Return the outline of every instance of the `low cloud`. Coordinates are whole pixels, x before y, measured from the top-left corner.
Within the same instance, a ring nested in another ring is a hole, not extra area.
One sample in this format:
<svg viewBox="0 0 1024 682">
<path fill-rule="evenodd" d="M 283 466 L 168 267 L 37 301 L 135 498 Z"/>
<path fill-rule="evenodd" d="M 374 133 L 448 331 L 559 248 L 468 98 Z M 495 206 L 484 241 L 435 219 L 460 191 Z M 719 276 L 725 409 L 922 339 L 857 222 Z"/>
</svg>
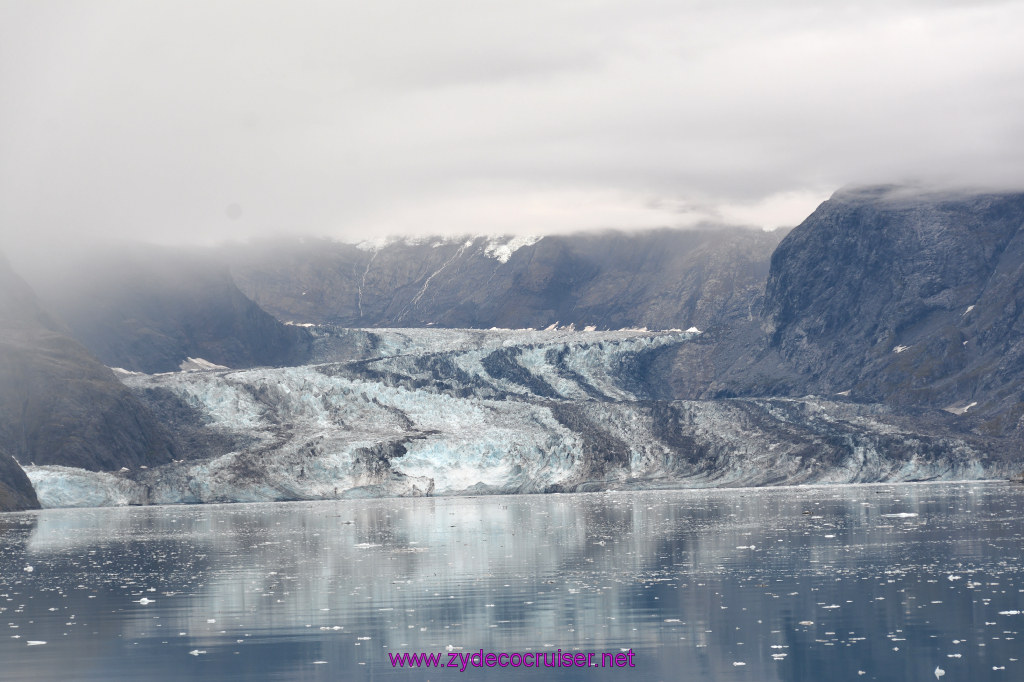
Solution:
<svg viewBox="0 0 1024 682">
<path fill-rule="evenodd" d="M 837 8 L 816 2 L 667 2 L 663 0 L 471 3 L 453 1 L 311 2 L 296 6 L 258 2 L 68 3 L 0 3 L 0 83 L 6 98 L 0 117 L 0 250 L 29 241 L 104 238 L 197 244 L 288 232 L 360 240 L 398 232 L 545 232 L 608 227 L 649 227 L 721 221 L 765 227 L 796 223 L 838 186 L 854 183 L 917 182 L 1017 189 L 1024 175 L 1024 49 L 1016 28 L 1024 24 L 1023 2 L 861 2 Z"/>
</svg>

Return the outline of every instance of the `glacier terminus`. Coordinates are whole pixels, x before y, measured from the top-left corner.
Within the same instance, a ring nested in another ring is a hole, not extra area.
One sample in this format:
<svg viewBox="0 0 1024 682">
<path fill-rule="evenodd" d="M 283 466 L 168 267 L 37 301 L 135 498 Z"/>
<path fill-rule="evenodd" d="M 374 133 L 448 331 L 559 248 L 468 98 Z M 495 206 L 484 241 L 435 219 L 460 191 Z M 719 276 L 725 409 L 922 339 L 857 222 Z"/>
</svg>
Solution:
<svg viewBox="0 0 1024 682">
<path fill-rule="evenodd" d="M 884 405 L 865 405 L 831 397 L 668 400 L 659 398 L 659 376 L 651 368 L 657 353 L 696 341 L 700 331 L 578 330 L 340 329 L 316 328 L 316 363 L 289 368 L 205 369 L 210 363 L 192 363 L 202 369 L 150 375 L 120 372 L 122 382 L 178 433 L 182 458 L 167 464 L 104 473 L 59 465 L 24 466 L 43 507 L 98 506 L 337 499 L 366 497 L 527 493 L 850 482 L 979 479 L 1007 474 L 963 433 L 915 430 Z"/>
</svg>

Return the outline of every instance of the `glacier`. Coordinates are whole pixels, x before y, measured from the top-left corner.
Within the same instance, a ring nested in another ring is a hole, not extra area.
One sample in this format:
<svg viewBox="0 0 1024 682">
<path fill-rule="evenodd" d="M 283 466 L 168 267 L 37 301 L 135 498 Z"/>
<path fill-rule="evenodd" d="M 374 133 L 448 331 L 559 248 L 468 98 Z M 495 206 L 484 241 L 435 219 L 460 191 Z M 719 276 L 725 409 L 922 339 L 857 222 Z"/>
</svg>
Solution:
<svg viewBox="0 0 1024 682">
<path fill-rule="evenodd" d="M 644 366 L 651 354 L 695 341 L 700 331 L 641 331 L 383 329 L 317 329 L 317 363 L 305 366 L 232 370 L 194 362 L 186 371 L 156 375 L 122 374 L 119 378 L 181 435 L 183 458 L 162 466 L 109 473 L 54 466 L 25 466 L 43 507 L 278 501 L 394 496 L 453 495 L 982 478 L 1005 475 L 986 453 L 964 436 L 937 430 L 924 434 L 904 424 L 889 408 L 830 398 L 742 398 L 697 401 L 656 399 Z"/>
</svg>

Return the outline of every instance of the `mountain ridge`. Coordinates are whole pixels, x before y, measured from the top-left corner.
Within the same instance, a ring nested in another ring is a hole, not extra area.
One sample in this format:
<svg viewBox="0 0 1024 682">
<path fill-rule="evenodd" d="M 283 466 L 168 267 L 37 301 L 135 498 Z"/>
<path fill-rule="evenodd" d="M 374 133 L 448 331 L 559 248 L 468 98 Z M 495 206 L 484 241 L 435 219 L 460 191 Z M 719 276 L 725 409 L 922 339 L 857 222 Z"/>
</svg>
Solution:
<svg viewBox="0 0 1024 682">
<path fill-rule="evenodd" d="M 647 327 L 654 329 L 705 327 L 746 308 L 763 287 L 771 251 L 786 231 L 766 232 L 744 228 L 666 229 L 631 232 L 609 231 L 546 236 L 517 242 L 511 237 L 422 238 L 355 245 L 327 240 L 292 241 L 234 247 L 222 253 L 240 287 L 250 297 L 281 320 L 351 327 L 545 328 L 553 324 L 606 329 Z"/>
</svg>

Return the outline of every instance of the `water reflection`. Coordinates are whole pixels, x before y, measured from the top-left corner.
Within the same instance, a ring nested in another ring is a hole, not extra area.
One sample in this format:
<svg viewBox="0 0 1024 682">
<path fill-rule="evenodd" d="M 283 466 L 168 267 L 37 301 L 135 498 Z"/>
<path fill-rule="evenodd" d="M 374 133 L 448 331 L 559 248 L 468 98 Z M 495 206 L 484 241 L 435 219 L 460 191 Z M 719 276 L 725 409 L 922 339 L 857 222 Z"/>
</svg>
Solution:
<svg viewBox="0 0 1024 682">
<path fill-rule="evenodd" d="M 1005 679 L 1023 676 L 1017 640 L 1024 608 L 1024 579 L 1019 558 L 1024 534 L 1022 489 L 1000 484 L 939 484 L 751 490 L 658 491 L 546 496 L 400 499 L 282 504 L 58 510 L 3 516 L 0 534 L 0 661 L 0 679 L 265 679 L 339 679 L 389 677 L 432 679 L 455 671 L 392 670 L 388 652 L 636 651 L 635 668 L 582 670 L 478 669 L 499 677 L 681 679 L 794 680 L 839 675 L 847 679 L 930 679 L 938 666 L 952 678 Z"/>
</svg>

